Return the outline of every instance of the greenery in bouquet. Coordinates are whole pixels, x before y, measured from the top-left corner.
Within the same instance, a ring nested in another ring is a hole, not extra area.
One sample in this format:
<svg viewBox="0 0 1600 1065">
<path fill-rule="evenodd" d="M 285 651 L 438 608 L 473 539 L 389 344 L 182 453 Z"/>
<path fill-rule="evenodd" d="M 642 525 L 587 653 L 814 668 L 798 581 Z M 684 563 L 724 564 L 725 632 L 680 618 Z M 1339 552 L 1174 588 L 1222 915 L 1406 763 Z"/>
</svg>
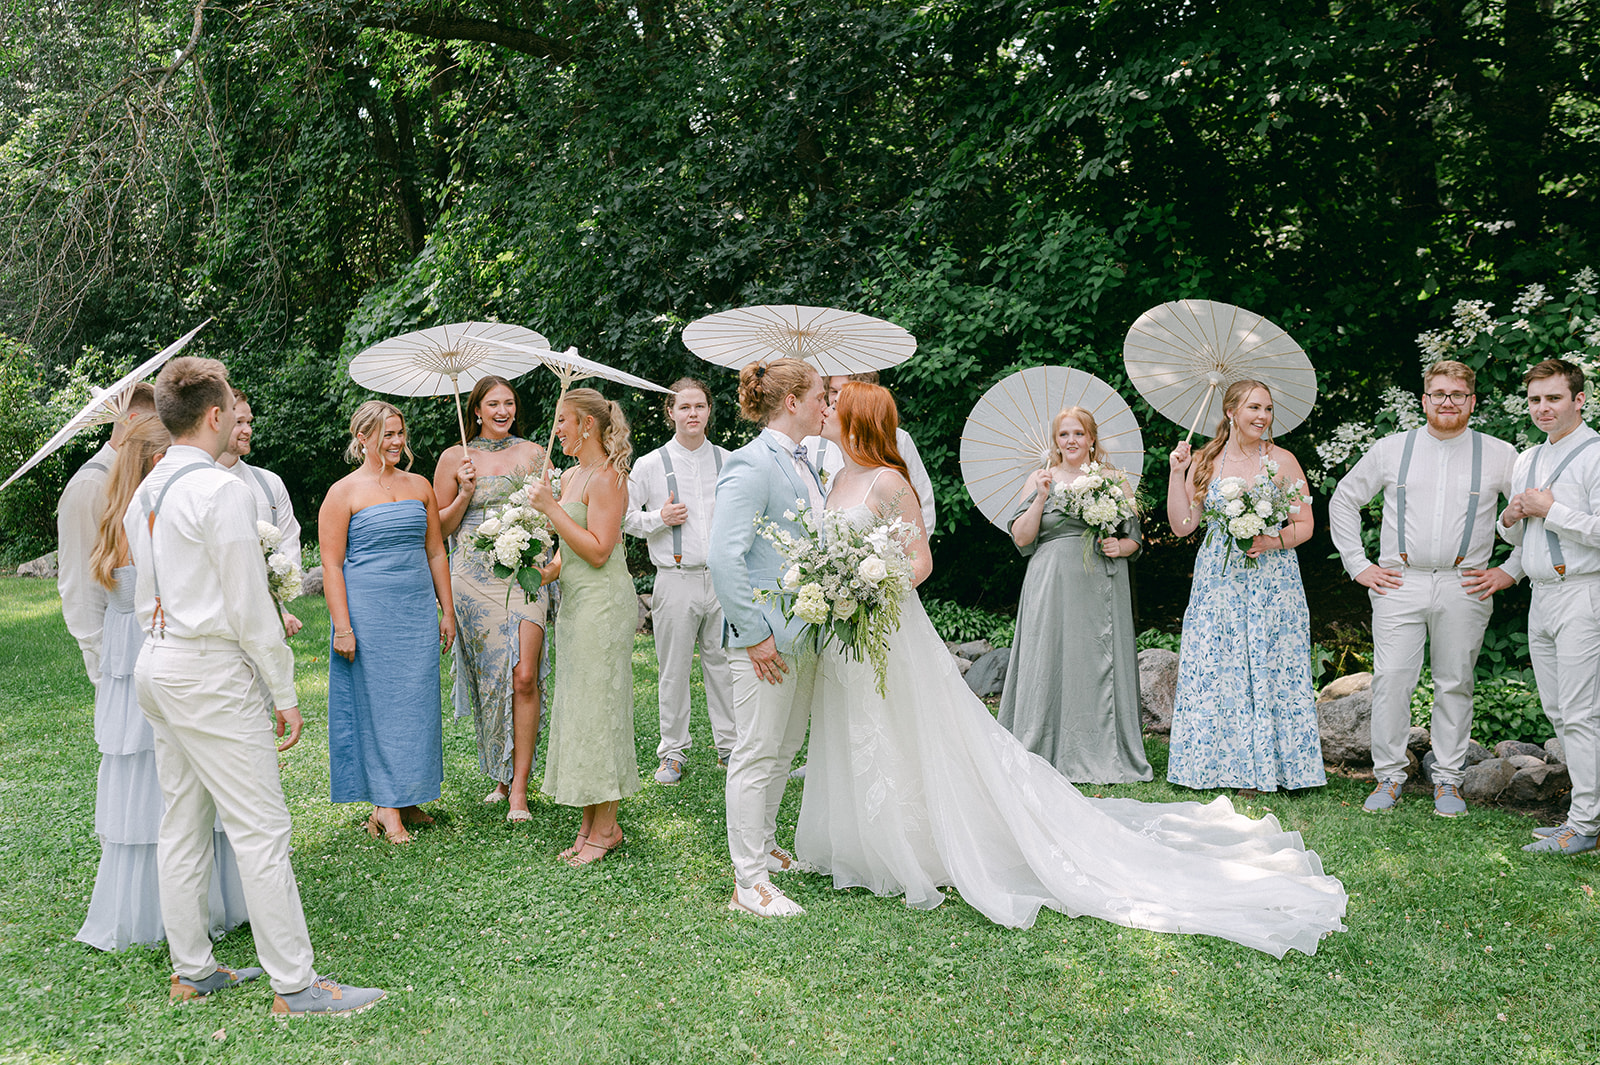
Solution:
<svg viewBox="0 0 1600 1065">
<path fill-rule="evenodd" d="M 1242 567 L 1255 568 L 1260 562 L 1247 554 L 1255 538 L 1281 526 L 1299 511 L 1301 505 L 1310 503 L 1304 482 L 1299 479 L 1288 485 L 1278 479 L 1279 465 L 1271 459 L 1264 459 L 1262 471 L 1253 478 L 1223 477 L 1216 482 L 1221 504 L 1205 506 L 1203 517 L 1209 528 L 1220 528 L 1230 539 L 1228 565 L 1235 550 L 1240 553 Z"/>
<path fill-rule="evenodd" d="M 889 507 L 865 527 L 854 523 L 840 511 L 815 510 L 801 502 L 797 512 L 786 512 L 785 519 L 798 522 L 806 534 L 796 537 L 775 522 L 756 520 L 758 533 L 773 543 L 787 565 L 780 590 L 758 589 L 759 599 L 777 602 L 785 617 L 803 620 L 813 647 L 819 652 L 836 638 L 847 656 L 857 661 L 870 660 L 874 666 L 879 694 L 885 694 L 887 639 L 898 628 L 902 601 L 911 587 L 912 564 L 905 545 L 917 534 L 915 526 L 898 517 L 898 507 Z"/>
<path fill-rule="evenodd" d="M 525 482 L 511 493 L 506 505 L 486 518 L 477 529 L 472 542 L 472 549 L 492 556 L 492 571 L 497 578 L 513 580 L 524 592 L 526 601 L 530 602 L 538 595 L 543 579 L 540 570 L 554 541 L 549 519 L 539 511 L 528 505 L 528 486 Z"/>
<path fill-rule="evenodd" d="M 284 537 L 282 530 L 270 523 L 258 520 L 255 525 L 267 572 L 269 592 L 280 611 L 280 623 L 282 624 L 281 612 L 285 604 L 301 595 L 303 587 L 303 576 L 299 562 L 280 550 Z"/>
</svg>

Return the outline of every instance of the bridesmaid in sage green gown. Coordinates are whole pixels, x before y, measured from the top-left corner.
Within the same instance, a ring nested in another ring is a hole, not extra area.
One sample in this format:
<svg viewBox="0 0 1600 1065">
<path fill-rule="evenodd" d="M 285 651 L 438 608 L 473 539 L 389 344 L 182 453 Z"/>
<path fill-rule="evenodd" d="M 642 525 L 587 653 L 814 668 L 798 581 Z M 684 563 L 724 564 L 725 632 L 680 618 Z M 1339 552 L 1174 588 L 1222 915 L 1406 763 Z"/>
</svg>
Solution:
<svg viewBox="0 0 1600 1065">
<path fill-rule="evenodd" d="M 583 807 L 582 824 L 573 845 L 561 857 L 574 868 L 599 861 L 624 841 L 617 819 L 618 801 L 635 793 L 640 786 L 633 723 L 632 647 L 638 619 L 637 597 L 620 546 L 631 451 L 628 425 L 619 406 L 589 388 L 569 391 L 557 412 L 556 432 L 564 453 L 578 461 L 561 476 L 561 500 L 553 498 L 548 474 L 530 493 L 530 504 L 549 517 L 561 544 L 559 556 L 542 570 L 546 584 L 559 576 L 562 582 L 561 610 L 552 636 L 556 676 L 542 791 L 562 804 Z"/>
<path fill-rule="evenodd" d="M 1086 545 L 1087 524 L 1064 513 L 1050 497 L 1051 484 L 1076 480 L 1081 467 L 1091 461 L 1105 462 L 1092 414 L 1078 407 L 1060 411 L 1052 423 L 1052 466 L 1034 476 L 1033 492 L 1012 517 L 1010 527 L 1014 542 L 1029 562 L 1020 598 L 1014 639 L 998 719 L 1027 749 L 1051 762 L 1066 779 L 1075 783 L 1112 784 L 1153 779 L 1142 741 L 1136 644 L 1127 561 L 1142 549 L 1138 517 L 1126 521 L 1117 535 Z"/>
</svg>

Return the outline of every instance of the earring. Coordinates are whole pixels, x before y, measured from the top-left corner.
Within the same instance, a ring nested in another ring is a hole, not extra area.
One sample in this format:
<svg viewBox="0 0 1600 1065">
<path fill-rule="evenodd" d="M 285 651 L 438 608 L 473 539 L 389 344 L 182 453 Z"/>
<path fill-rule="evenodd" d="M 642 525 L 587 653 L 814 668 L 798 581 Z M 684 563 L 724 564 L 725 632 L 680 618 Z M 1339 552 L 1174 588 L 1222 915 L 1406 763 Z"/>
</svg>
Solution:
<svg viewBox="0 0 1600 1065">
<path fill-rule="evenodd" d="M 367 447 L 363 444 L 361 447 L 361 454 L 366 457 L 367 454 Z"/>
</svg>

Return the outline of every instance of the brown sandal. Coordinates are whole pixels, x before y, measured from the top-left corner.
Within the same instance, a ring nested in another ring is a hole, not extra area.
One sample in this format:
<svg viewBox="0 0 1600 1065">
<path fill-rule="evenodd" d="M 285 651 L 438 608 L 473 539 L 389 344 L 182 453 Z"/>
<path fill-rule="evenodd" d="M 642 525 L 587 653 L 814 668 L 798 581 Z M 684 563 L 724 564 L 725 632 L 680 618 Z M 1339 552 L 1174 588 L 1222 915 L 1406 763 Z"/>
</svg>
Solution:
<svg viewBox="0 0 1600 1065">
<path fill-rule="evenodd" d="M 619 834 L 616 840 L 608 846 L 590 842 L 586 839 L 584 849 L 592 846 L 601 852 L 593 857 L 584 858 L 582 850 L 572 856 L 563 860 L 571 868 L 581 868 L 601 861 L 625 842 L 625 837 Z"/>
<path fill-rule="evenodd" d="M 381 837 L 394 846 L 413 843 L 413 837 L 402 828 L 398 834 L 391 833 L 376 818 L 375 813 L 366 821 L 364 826 L 369 835 L 376 839 Z"/>
</svg>

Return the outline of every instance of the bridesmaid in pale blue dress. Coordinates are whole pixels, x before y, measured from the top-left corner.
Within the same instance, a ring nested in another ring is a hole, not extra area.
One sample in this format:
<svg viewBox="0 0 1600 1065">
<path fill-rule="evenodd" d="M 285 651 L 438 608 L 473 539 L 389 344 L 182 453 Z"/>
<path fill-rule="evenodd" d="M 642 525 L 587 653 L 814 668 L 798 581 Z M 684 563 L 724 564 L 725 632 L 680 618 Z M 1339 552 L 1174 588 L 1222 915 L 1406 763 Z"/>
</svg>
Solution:
<svg viewBox="0 0 1600 1065">
<path fill-rule="evenodd" d="M 136 489 L 170 444 L 170 436 L 157 417 L 140 418 L 127 432 L 108 477 L 108 499 L 91 559 L 92 576 L 106 586 L 109 594 L 102 633 L 101 679 L 95 695 L 95 737 L 101 756 L 96 793 L 95 827 L 103 848 L 86 919 L 75 939 L 109 952 L 161 942 L 166 936 L 160 908 L 157 851 L 159 828 L 165 809 L 155 764 L 153 731 L 137 702 L 133 673 L 145 637 L 134 611 L 134 569 L 130 562 L 121 518 Z M 214 861 L 209 896 L 212 934 L 217 937 L 247 920 L 242 886 L 231 846 L 219 827 L 214 834 Z"/>
<path fill-rule="evenodd" d="M 1309 540 L 1313 527 L 1310 507 L 1302 505 L 1281 528 L 1256 536 L 1247 552 L 1239 553 L 1219 521 L 1211 523 L 1195 562 L 1191 597 L 1184 616 L 1167 780 L 1191 788 L 1227 787 L 1263 792 L 1323 785 L 1325 777 L 1311 677 L 1308 610 L 1294 547 Z M 1231 384 L 1224 395 L 1225 416 L 1215 436 L 1192 460 L 1187 441 L 1171 453 L 1167 511 L 1174 531 L 1187 537 L 1200 527 L 1204 508 L 1221 505 L 1218 483 L 1227 476 L 1253 480 L 1270 460 L 1278 465 L 1277 481 L 1286 486 L 1305 478 L 1296 457 L 1270 441 L 1273 407 L 1270 390 L 1261 382 L 1246 380 Z"/>
<path fill-rule="evenodd" d="M 399 469 L 398 462 L 411 459 L 401 412 L 384 401 L 365 402 L 352 418 L 348 458 L 362 465 L 331 488 L 319 512 L 319 539 L 324 570 L 324 588 L 332 626 L 329 693 L 329 741 L 332 802 L 373 802 L 366 830 L 395 844 L 412 841 L 405 825 L 432 823 L 421 805 L 439 798 L 443 775 L 439 648 L 448 649 L 456 632 L 447 562 L 432 486 L 426 478 Z"/>
</svg>

